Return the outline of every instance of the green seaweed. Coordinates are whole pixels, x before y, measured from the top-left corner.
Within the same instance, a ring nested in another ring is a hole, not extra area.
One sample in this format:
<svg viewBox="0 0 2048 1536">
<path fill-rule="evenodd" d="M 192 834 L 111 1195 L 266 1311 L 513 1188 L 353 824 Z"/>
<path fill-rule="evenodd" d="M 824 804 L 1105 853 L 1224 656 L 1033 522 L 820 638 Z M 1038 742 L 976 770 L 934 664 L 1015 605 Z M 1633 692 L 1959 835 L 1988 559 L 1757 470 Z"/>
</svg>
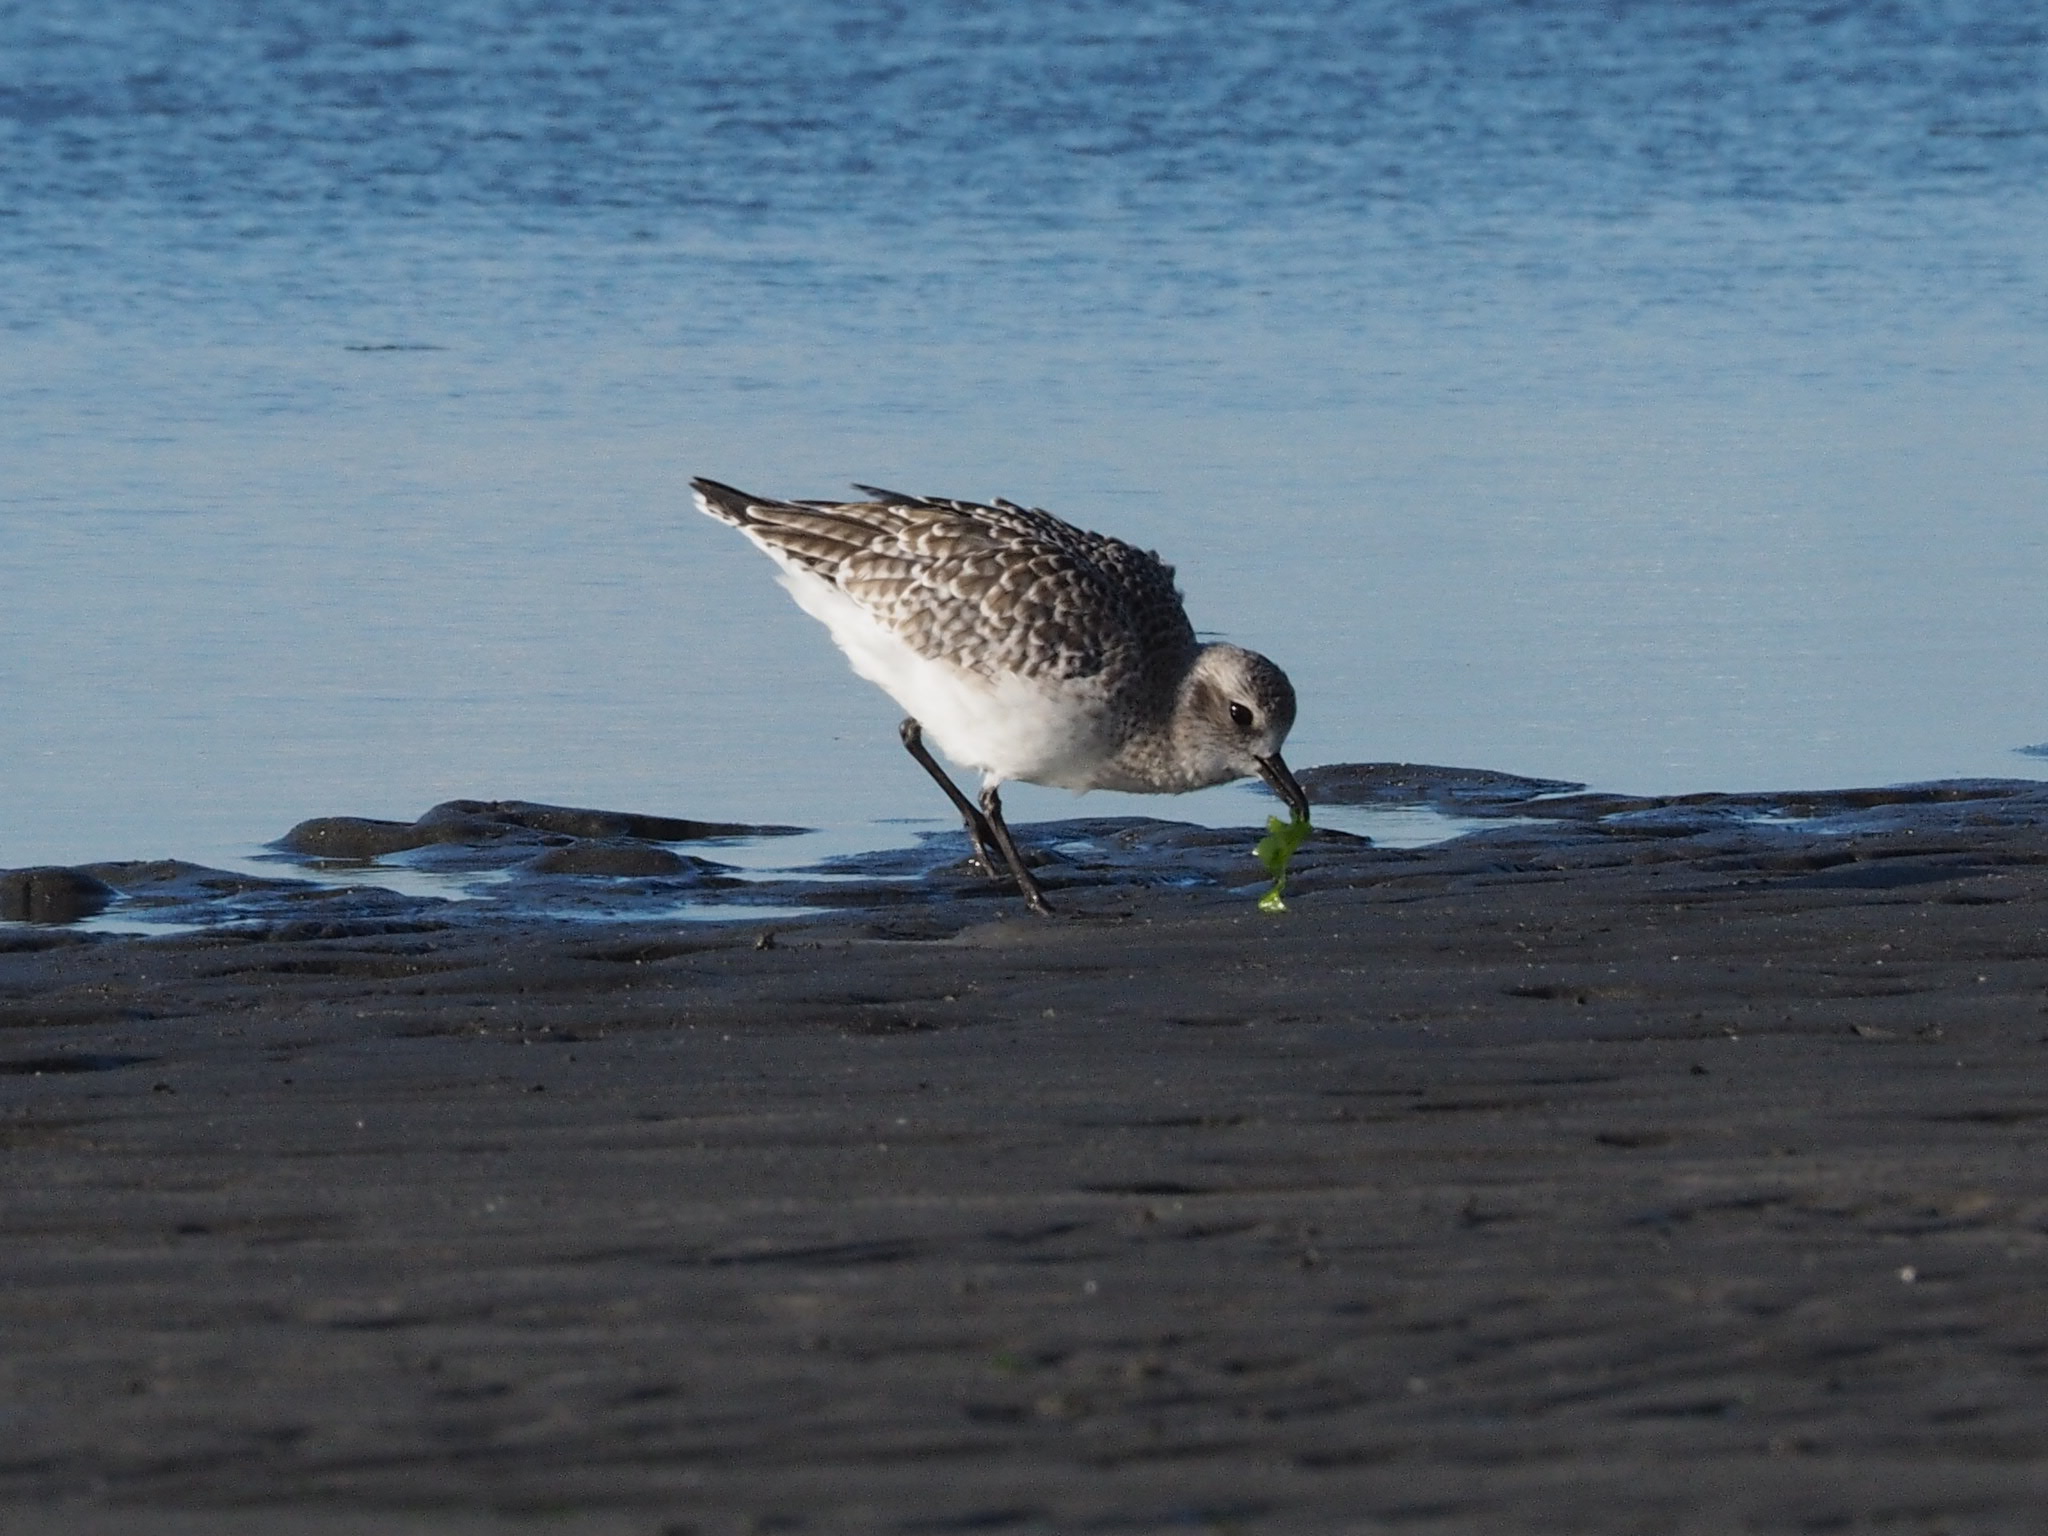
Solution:
<svg viewBox="0 0 2048 1536">
<path fill-rule="evenodd" d="M 1255 857 L 1274 878 L 1273 886 L 1258 900 L 1259 910 L 1267 912 L 1281 912 L 1286 910 L 1283 894 L 1287 868 L 1294 854 L 1308 838 L 1312 826 L 1306 818 L 1296 817 L 1284 823 L 1277 816 L 1269 816 L 1266 834 L 1254 848 Z"/>
</svg>

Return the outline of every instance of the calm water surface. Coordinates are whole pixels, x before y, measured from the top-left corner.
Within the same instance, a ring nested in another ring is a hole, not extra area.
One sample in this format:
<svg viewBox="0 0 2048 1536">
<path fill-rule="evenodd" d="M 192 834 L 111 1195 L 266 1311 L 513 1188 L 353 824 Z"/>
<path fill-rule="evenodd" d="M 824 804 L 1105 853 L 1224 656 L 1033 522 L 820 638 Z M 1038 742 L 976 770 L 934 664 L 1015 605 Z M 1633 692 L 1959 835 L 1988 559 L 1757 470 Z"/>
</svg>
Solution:
<svg viewBox="0 0 2048 1536">
<path fill-rule="evenodd" d="M 221 863 L 316 813 L 409 817 L 450 796 L 515 797 L 831 829 L 837 846 L 899 844 L 937 798 L 896 744 L 891 703 L 856 680 L 745 543 L 689 508 L 690 473 L 784 495 L 836 495 L 851 481 L 1032 501 L 1166 553 L 1200 626 L 1280 658 L 1304 700 L 1291 761 L 1408 759 L 1498 768 L 1640 791 L 1773 788 L 2042 772 L 2048 693 L 2048 33 L 2012 6 L 1233 4 L 862 5 L 776 0 L 709 18 L 696 6 L 79 1 L 0 9 L 0 864 L 169 855 Z M 1165 802 L 1018 789 L 1013 819 L 1128 810 L 1243 823 L 1264 807 L 1242 787 Z"/>
</svg>

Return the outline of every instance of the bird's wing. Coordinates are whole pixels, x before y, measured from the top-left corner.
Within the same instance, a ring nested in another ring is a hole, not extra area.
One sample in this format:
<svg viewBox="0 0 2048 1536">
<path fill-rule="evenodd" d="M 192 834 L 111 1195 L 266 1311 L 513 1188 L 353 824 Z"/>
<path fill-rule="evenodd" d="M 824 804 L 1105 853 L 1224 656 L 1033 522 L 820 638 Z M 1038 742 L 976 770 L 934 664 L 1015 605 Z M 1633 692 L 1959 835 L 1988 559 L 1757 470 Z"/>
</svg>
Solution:
<svg viewBox="0 0 2048 1536">
<path fill-rule="evenodd" d="M 874 500 L 852 503 L 766 501 L 701 479 L 693 483 L 706 512 L 736 525 L 765 548 L 835 584 L 922 655 L 952 661 L 988 675 L 1019 673 L 1050 679 L 1086 678 L 1120 663 L 1136 670 L 1148 656 L 1179 656 L 1196 644 L 1169 567 L 1151 552 L 1074 526 L 1040 509 L 907 495 L 861 486 Z"/>
</svg>

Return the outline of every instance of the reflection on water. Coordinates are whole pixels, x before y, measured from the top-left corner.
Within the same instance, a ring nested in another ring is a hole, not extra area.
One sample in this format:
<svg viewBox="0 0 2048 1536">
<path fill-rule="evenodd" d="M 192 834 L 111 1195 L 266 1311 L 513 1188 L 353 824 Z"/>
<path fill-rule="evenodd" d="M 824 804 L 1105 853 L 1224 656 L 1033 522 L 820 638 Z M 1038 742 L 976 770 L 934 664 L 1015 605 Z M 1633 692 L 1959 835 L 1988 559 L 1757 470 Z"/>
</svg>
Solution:
<svg viewBox="0 0 2048 1536">
<path fill-rule="evenodd" d="M 127 912 L 117 906 L 108 911 L 67 926 L 69 931 L 121 935 L 139 938 L 170 937 L 195 931 L 196 924 L 184 922 L 154 920 Z M 0 930 L 23 928 L 27 925 L 13 923 L 0 923 Z"/>
<path fill-rule="evenodd" d="M 510 797 L 826 829 L 850 849 L 901 841 L 881 820 L 939 810 L 897 743 L 892 708 L 846 670 L 749 549 L 688 509 L 691 472 L 785 495 L 834 495 L 852 480 L 1034 501 L 1161 550 L 1179 566 L 1196 624 L 1274 654 L 1304 698 L 1290 759 L 1460 762 L 1650 793 L 2027 773 L 2047 725 L 2047 394 L 2048 48 L 2027 15 L 1980 0 L 1937 8 L 1609 7 L 1070 0 L 1008 11 L 791 0 L 685 21 L 638 4 L 550 11 L 465 0 L 436 7 L 115 3 L 0 11 L 0 865 L 171 855 L 225 864 L 313 814 L 409 817 L 436 800 Z M 1013 820 L 1131 813 L 1249 821 L 1242 789 L 1166 802 L 1007 791 Z"/>
<path fill-rule="evenodd" d="M 954 822 L 898 821 L 885 824 L 903 847 L 878 853 L 874 845 L 885 826 L 849 827 L 755 838 L 727 837 L 667 845 L 720 878 L 707 888 L 680 879 L 534 881 L 529 846 L 505 855 L 518 861 L 489 868 L 475 861 L 494 856 L 486 844 L 470 848 L 471 857 L 414 862 L 416 850 L 367 859 L 306 858 L 274 852 L 226 862 L 227 874 L 255 877 L 251 888 L 206 872 L 156 870 L 134 882 L 105 867 L 98 872 L 121 887 L 108 909 L 70 924 L 76 931 L 164 937 L 204 929 L 273 930 L 280 926 L 324 934 L 410 932 L 418 924 L 436 926 L 487 911 L 491 916 L 598 922 L 756 922 L 826 916 L 832 906 L 776 904 L 776 899 L 859 885 L 867 893 L 924 885 L 935 868 L 963 863 L 967 847 Z M 1251 854 L 1259 829 L 1241 826 L 1237 856 L 1185 859 L 1144 847 L 1131 822 L 1085 819 L 1045 827 L 1036 845 L 1075 871 L 1160 885 L 1262 884 Z M 1317 808 L 1319 827 L 1374 841 L 1381 848 L 1419 848 L 1484 828 L 1524 824 L 1518 817 L 1457 817 L 1423 805 L 1325 805 Z M 974 896 L 990 897 L 1004 885 L 971 876 L 965 883 Z M 349 893 L 373 899 L 370 911 L 349 908 Z M 19 930 L 36 925 L 0 920 L 0 929 Z"/>
</svg>

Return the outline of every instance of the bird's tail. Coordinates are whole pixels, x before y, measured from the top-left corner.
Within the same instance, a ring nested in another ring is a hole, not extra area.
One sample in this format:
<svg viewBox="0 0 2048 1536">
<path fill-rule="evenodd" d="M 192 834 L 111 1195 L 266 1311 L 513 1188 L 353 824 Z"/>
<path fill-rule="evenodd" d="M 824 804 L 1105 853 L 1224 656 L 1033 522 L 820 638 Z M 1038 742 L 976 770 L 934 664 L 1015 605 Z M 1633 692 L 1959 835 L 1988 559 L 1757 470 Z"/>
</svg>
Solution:
<svg viewBox="0 0 2048 1536">
<path fill-rule="evenodd" d="M 705 478 L 695 478 L 690 482 L 697 505 L 707 515 L 734 526 L 744 528 L 754 521 L 751 509 L 764 504 L 764 499 L 752 496 L 733 487 Z"/>
</svg>

